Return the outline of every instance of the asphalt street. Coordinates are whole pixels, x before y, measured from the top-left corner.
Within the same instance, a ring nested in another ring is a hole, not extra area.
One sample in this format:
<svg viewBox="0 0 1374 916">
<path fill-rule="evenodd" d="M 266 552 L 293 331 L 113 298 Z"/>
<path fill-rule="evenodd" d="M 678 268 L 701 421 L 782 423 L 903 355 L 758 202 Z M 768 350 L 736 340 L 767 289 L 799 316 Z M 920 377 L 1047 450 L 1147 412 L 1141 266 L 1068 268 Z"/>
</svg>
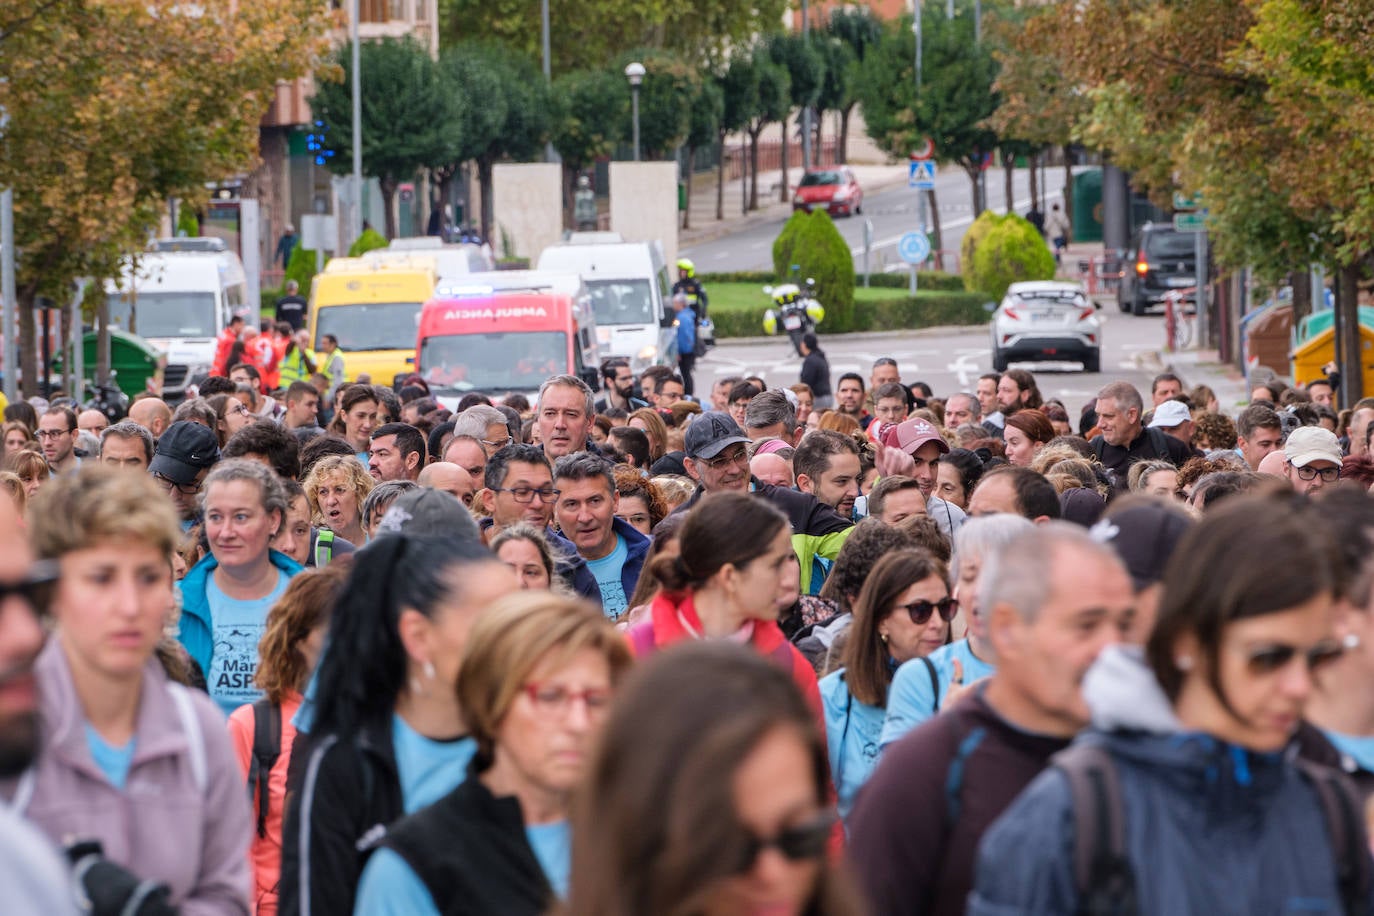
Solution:
<svg viewBox="0 0 1374 916">
<path fill-rule="evenodd" d="M 1182 357 L 1178 363 L 1159 357 L 1163 341 L 1163 317 L 1158 315 L 1135 317 L 1118 311 L 1110 302 L 1101 311 L 1104 344 L 1101 374 L 1086 374 L 1077 363 L 1012 363 L 1035 373 L 1044 396 L 1061 398 L 1073 414 L 1105 384 L 1120 378 L 1132 382 L 1147 396 L 1151 379 L 1169 364 L 1179 373 L 1187 386 L 1202 383 L 1212 385 L 1225 404 L 1241 398 L 1241 384 L 1228 378 L 1224 367 L 1205 364 Z M 835 380 L 844 372 L 855 371 L 868 379 L 874 361 L 882 356 L 896 358 L 903 382 L 925 381 L 939 396 L 974 388 L 980 374 L 991 371 L 991 347 L 987 326 L 964 329 L 937 329 L 820 337 Z M 801 360 L 792 353 L 786 340 L 755 339 L 722 343 L 696 364 L 695 380 L 699 397 L 706 397 L 715 378 L 759 373 L 771 386 L 796 384 Z"/>
<path fill-rule="evenodd" d="M 872 223 L 870 270 L 876 273 L 891 268 L 905 268 L 896 254 L 896 244 L 904 233 L 918 229 L 918 194 L 904 185 L 866 192 L 863 215 L 836 219 L 836 224 L 854 254 L 856 271 L 863 271 L 865 221 Z M 681 255 L 692 259 L 701 273 L 736 271 L 772 270 L 771 247 L 785 220 L 786 216 L 680 251 Z M 945 166 L 937 172 L 936 189 L 944 249 L 957 252 L 962 236 L 973 220 L 970 181 L 961 168 Z M 1030 206 L 1028 170 L 1017 169 L 1013 178 L 1014 211 L 1024 215 Z M 1003 212 L 1005 201 L 1003 172 L 994 168 L 987 173 L 988 197 L 994 209 Z M 1064 179 L 1062 166 L 1044 170 L 1049 203 L 1060 201 Z M 894 180 L 905 181 L 906 165 L 893 165 Z M 953 269 L 952 260 L 945 268 Z"/>
</svg>

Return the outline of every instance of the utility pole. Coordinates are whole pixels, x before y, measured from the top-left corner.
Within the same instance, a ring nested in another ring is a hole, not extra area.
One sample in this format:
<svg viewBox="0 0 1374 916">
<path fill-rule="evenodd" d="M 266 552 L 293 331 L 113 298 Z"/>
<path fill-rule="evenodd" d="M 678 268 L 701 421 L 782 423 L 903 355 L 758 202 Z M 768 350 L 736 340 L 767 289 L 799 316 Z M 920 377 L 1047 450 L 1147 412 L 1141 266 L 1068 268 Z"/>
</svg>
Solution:
<svg viewBox="0 0 1374 916">
<path fill-rule="evenodd" d="M 0 297 L 3 301 L 3 314 L 0 323 L 0 332 L 3 336 L 3 393 L 9 403 L 17 401 L 18 354 L 17 311 L 15 270 L 16 266 L 13 209 L 13 190 L 6 187 L 0 194 Z M 0 106 L 0 137 L 6 132 L 8 123 L 7 111 Z"/>
<path fill-rule="evenodd" d="M 362 233 L 362 197 L 363 189 L 362 166 L 361 87 L 360 54 L 360 0 L 351 0 L 351 28 L 352 104 L 352 211 L 350 215 L 350 225 L 351 241 L 355 241 Z"/>
<path fill-rule="evenodd" d="M 812 157 L 811 142 L 812 138 L 811 121 L 811 106 L 808 104 L 803 107 L 802 116 L 803 138 L 802 136 L 803 169 L 804 173 L 812 168 Z M 801 0 L 802 34 L 804 44 L 809 47 L 809 27 L 808 0 Z"/>
</svg>

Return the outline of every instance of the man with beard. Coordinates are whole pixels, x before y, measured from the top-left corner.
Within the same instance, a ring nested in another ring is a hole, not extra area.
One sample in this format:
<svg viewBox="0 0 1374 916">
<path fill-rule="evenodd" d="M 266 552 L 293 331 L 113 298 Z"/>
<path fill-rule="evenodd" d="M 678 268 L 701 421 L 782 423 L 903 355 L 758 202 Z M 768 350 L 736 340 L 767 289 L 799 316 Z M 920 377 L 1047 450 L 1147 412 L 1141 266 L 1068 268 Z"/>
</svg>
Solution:
<svg viewBox="0 0 1374 916">
<path fill-rule="evenodd" d="M 635 379 L 627 360 L 620 358 L 613 358 L 603 363 L 602 370 L 604 396 L 595 403 L 596 414 L 604 414 L 609 408 L 619 408 L 629 413 L 641 408 L 649 406 L 646 401 L 634 396 Z"/>
</svg>

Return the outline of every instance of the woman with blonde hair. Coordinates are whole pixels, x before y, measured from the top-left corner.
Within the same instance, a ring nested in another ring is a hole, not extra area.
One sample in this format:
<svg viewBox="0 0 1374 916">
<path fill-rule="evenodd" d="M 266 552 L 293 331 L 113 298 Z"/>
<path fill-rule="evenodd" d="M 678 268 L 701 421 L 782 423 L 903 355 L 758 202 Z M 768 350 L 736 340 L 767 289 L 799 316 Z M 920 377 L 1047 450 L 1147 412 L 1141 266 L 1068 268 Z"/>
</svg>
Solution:
<svg viewBox="0 0 1374 916">
<path fill-rule="evenodd" d="M 14 472 L 0 471 L 0 487 L 10 498 L 22 523 L 27 505 L 27 494 L 22 480 Z"/>
<path fill-rule="evenodd" d="M 33 432 L 27 425 L 19 421 L 7 421 L 0 428 L 0 441 L 4 445 L 0 450 L 0 454 L 9 454 L 27 447 L 35 449 L 39 447 Z"/>
<path fill-rule="evenodd" d="M 220 711 L 204 694 L 170 681 L 155 653 L 176 607 L 170 557 L 181 537 L 177 511 L 149 476 L 90 465 L 50 483 L 36 500 L 29 530 L 36 555 L 56 565 L 55 584 L 48 610 L 55 628 L 35 667 L 43 734 L 36 766 L 3 792 L 14 810 L 62 845 L 74 837 L 97 842 L 105 859 L 130 873 L 129 882 L 174 912 L 248 914 L 248 811 Z"/>
<path fill-rule="evenodd" d="M 354 912 L 360 916 L 460 913 L 538 916 L 568 894 L 572 841 L 569 819 L 573 790 L 579 786 L 609 712 L 615 689 L 632 662 L 624 637 L 589 602 L 537 592 L 524 592 L 498 601 L 472 626 L 457 683 L 458 704 L 477 749 L 466 779 L 439 801 L 392 826 L 363 871 Z"/>
<path fill-rule="evenodd" d="M 666 423 L 656 410 L 649 408 L 641 408 L 630 413 L 628 425 L 632 428 L 637 428 L 644 431 L 649 440 L 651 464 L 664 456 L 668 450 L 668 428 Z"/>
<path fill-rule="evenodd" d="M 494 554 L 514 572 L 522 590 L 549 590 L 562 593 L 565 588 L 563 581 L 556 573 L 557 564 L 547 537 L 541 530 L 526 522 L 519 522 L 505 528 L 491 540 L 488 546 Z"/>
<path fill-rule="evenodd" d="M 254 881 L 251 900 L 257 916 L 274 916 L 277 910 L 283 824 L 288 769 L 297 732 L 292 719 L 301 704 L 303 690 L 320 656 L 334 605 L 346 581 L 352 557 L 347 556 L 326 567 L 296 576 L 267 616 L 264 633 L 258 645 L 258 664 L 254 681 L 265 694 L 259 701 L 239 707 L 228 719 L 228 730 L 236 758 L 248 782 L 256 826 L 250 849 Z M 279 752 L 267 772 L 261 772 L 256 736 L 260 729 L 265 730 Z"/>
<path fill-rule="evenodd" d="M 3 469 L 16 475 L 22 482 L 26 497 L 31 500 L 41 487 L 52 478 L 51 469 L 45 457 L 39 451 L 23 448 L 15 452 L 6 455 L 3 462 Z"/>
<path fill-rule="evenodd" d="M 303 484 L 315 525 L 327 528 L 336 535 L 360 547 L 369 541 L 363 526 L 362 507 L 376 483 L 365 468 L 355 459 L 340 455 L 330 455 L 316 462 Z"/>
<path fill-rule="evenodd" d="M 820 417 L 817 428 L 836 431 L 852 436 L 862 431 L 858 421 L 851 417 L 834 410 L 825 410 Z"/>
</svg>

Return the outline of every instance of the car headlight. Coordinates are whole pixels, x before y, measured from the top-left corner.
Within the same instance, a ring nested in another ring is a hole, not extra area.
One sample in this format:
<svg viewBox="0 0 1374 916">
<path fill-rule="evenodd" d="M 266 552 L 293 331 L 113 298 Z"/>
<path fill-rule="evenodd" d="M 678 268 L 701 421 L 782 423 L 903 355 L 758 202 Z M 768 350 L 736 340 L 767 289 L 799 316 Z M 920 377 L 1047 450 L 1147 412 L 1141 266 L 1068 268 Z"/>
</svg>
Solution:
<svg viewBox="0 0 1374 916">
<path fill-rule="evenodd" d="M 839 201 L 846 200 L 849 196 L 850 192 L 847 187 L 840 187 L 833 193 L 833 199 Z"/>
<path fill-rule="evenodd" d="M 802 206 L 806 203 L 803 198 L 799 196 L 795 197 L 793 202 L 795 206 Z"/>
<path fill-rule="evenodd" d="M 649 345 L 642 348 L 637 355 L 638 359 L 646 363 L 652 363 L 656 358 L 658 351 L 656 345 Z"/>
</svg>

